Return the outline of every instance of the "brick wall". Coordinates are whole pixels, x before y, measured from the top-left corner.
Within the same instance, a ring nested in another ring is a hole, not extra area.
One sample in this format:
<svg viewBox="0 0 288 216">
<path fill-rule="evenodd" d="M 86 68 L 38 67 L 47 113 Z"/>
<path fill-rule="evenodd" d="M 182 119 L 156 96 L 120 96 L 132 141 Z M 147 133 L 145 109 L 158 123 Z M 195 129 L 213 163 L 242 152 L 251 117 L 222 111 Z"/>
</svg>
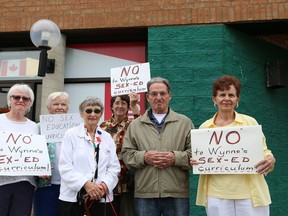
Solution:
<svg viewBox="0 0 288 216">
<path fill-rule="evenodd" d="M 224 1 L 216 0 L 211 1 L 205 0 L 159 0 L 155 1 L 147 0 L 66 0 L 41 1 L 29 0 L 21 1 L 1 0 L 0 15 L 0 32 L 8 32 L 29 31 L 33 23 L 37 20 L 47 18 L 55 22 L 62 30 L 73 29 L 107 28 L 120 27 L 154 26 L 171 25 L 201 24 L 208 23 L 224 23 L 244 21 L 259 21 L 288 19 L 288 0 L 240 0 L 234 1 L 228 0 Z"/>
<path fill-rule="evenodd" d="M 184 114 L 191 118 L 197 128 L 205 120 L 212 117 L 216 110 L 213 105 L 211 98 L 211 89 L 213 81 L 223 74 L 230 74 L 234 75 L 240 79 L 242 84 L 241 100 L 237 109 L 238 112 L 250 115 L 257 119 L 258 123 L 262 125 L 267 141 L 268 146 L 273 152 L 277 160 L 275 171 L 267 176 L 267 181 L 269 185 L 272 198 L 271 212 L 271 216 L 286 216 L 288 211 L 286 190 L 288 186 L 287 180 L 287 162 L 285 162 L 288 151 L 288 132 L 287 128 L 288 118 L 288 88 L 272 89 L 267 89 L 265 83 L 265 73 L 264 66 L 267 61 L 284 58 L 288 58 L 288 51 L 259 39 L 238 32 L 222 25 L 198 26 L 159 27 L 153 28 L 149 28 L 148 35 L 148 60 L 150 64 L 152 76 L 162 76 L 170 80 L 172 93 L 171 107 L 176 111 Z M 202 216 L 206 214 L 204 208 L 195 206 L 195 199 L 198 177 L 191 174 L 190 193 L 191 215 L 196 216 Z"/>
</svg>

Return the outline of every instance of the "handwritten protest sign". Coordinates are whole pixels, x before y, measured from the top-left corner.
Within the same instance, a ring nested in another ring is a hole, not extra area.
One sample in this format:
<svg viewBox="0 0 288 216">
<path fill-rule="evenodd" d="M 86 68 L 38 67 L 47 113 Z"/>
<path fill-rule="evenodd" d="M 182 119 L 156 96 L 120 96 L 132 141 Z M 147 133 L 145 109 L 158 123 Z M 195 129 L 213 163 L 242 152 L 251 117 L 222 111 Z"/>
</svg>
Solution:
<svg viewBox="0 0 288 216">
<path fill-rule="evenodd" d="M 150 64 L 148 63 L 142 63 L 144 64 L 139 64 L 126 66 L 122 67 L 114 68 L 111 69 L 111 95 L 114 96 L 128 94 L 133 91 L 140 93 L 141 92 L 147 92 L 147 83 L 150 79 Z"/>
<path fill-rule="evenodd" d="M 82 118 L 81 118 L 79 113 L 71 113 L 67 114 L 56 114 L 44 115 L 40 115 L 40 130 L 42 135 L 45 135 L 47 142 L 61 142 L 62 139 L 67 129 L 77 126 L 82 122 Z"/>
<path fill-rule="evenodd" d="M 1 175 L 12 176 L 30 175 L 34 176 L 45 175 L 51 175 L 51 170 L 49 157 L 45 137 L 41 135 L 29 134 L 25 133 L 7 132 L 0 131 L 0 171 Z"/>
<path fill-rule="evenodd" d="M 259 125 L 255 126 L 231 127 L 191 130 L 191 135 L 192 157 L 201 163 L 197 165 L 193 165 L 193 174 L 253 174 L 257 173 L 254 165 L 264 158 L 262 139 L 262 127 Z"/>
</svg>

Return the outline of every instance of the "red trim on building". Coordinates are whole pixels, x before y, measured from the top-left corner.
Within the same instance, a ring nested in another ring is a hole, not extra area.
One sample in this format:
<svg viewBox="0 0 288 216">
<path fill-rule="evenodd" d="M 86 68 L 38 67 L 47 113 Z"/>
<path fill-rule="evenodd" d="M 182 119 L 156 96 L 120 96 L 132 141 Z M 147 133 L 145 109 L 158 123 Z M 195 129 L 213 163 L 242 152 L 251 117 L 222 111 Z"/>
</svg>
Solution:
<svg viewBox="0 0 288 216">
<path fill-rule="evenodd" d="M 146 51 L 146 44 L 143 42 L 133 42 L 130 43 L 126 42 L 128 43 L 123 43 L 91 44 L 75 44 L 67 45 L 67 47 L 86 51 L 100 54 L 114 57 L 136 62 L 140 63 L 144 63 L 146 61 L 145 57 Z"/>
</svg>

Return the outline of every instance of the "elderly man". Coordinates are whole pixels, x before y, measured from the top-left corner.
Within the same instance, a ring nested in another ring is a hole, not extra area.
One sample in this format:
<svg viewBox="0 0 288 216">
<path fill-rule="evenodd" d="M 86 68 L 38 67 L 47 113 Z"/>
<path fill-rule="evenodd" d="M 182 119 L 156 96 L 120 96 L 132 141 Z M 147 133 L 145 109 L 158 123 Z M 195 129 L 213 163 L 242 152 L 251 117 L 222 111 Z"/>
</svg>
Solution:
<svg viewBox="0 0 288 216">
<path fill-rule="evenodd" d="M 136 216 L 185 216 L 189 215 L 189 173 L 188 171 L 190 167 L 189 160 L 191 156 L 191 141 L 190 132 L 194 127 L 192 121 L 186 116 L 176 113 L 168 106 L 171 99 L 170 85 L 167 79 L 157 77 L 150 80 L 147 85 L 148 92 L 146 97 L 151 107 L 147 109 L 144 115 L 138 118 L 131 123 L 125 135 L 122 149 L 123 159 L 127 167 L 135 170 L 135 196 L 134 203 Z"/>
</svg>

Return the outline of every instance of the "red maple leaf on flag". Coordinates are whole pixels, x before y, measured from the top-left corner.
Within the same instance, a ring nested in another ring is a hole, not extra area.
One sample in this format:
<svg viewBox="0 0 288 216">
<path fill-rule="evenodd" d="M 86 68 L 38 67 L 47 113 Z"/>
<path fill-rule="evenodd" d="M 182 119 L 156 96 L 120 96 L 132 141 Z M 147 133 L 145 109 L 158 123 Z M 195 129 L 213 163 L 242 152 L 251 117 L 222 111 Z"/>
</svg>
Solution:
<svg viewBox="0 0 288 216">
<path fill-rule="evenodd" d="M 10 66 L 9 69 L 10 71 L 14 72 L 19 68 L 14 64 Z"/>
</svg>

